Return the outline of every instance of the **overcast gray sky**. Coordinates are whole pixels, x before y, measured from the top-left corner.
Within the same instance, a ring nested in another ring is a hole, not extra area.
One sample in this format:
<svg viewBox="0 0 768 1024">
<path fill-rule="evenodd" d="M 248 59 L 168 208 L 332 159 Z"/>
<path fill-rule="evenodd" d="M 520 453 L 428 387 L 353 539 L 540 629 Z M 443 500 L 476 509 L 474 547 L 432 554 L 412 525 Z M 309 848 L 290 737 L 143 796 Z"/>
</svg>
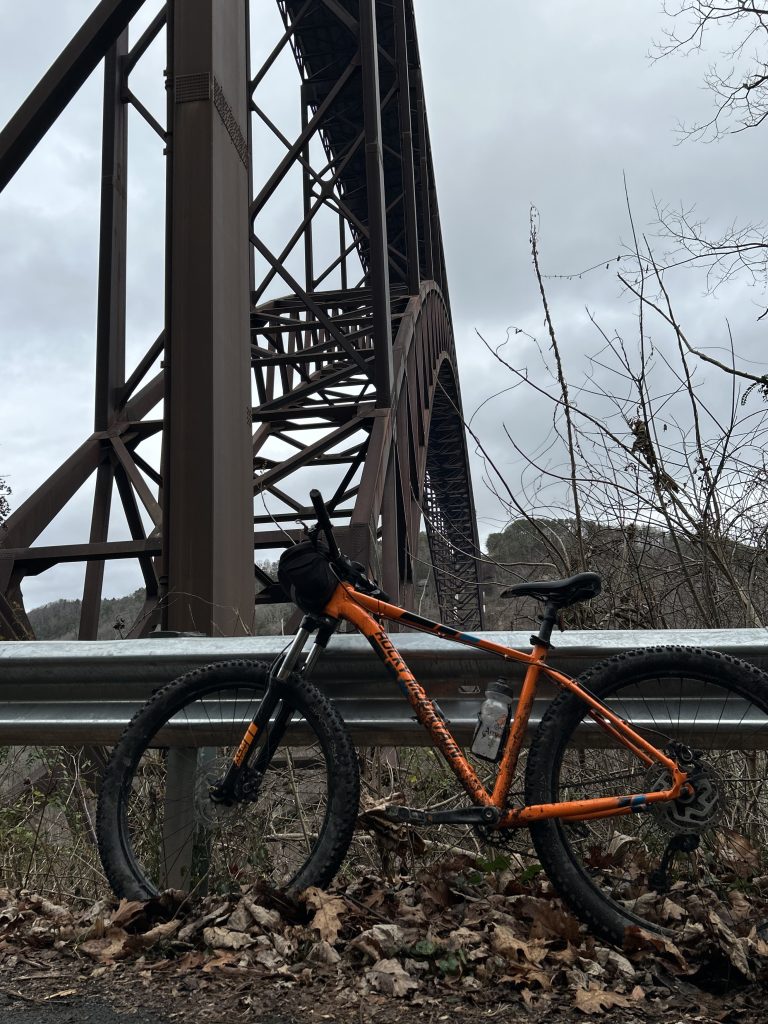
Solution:
<svg viewBox="0 0 768 1024">
<path fill-rule="evenodd" d="M 560 276 L 609 261 L 629 238 L 623 176 L 627 176 L 636 223 L 644 230 L 653 222 L 654 200 L 696 207 L 715 230 L 736 221 L 763 217 L 766 133 L 747 132 L 711 145 L 677 143 L 676 125 L 706 116 L 712 102 L 701 81 L 714 52 L 652 63 L 647 56 L 666 23 L 657 0 L 550 0 L 546 3 L 499 0 L 415 0 L 465 410 L 467 414 L 505 382 L 474 332 L 498 345 L 513 324 L 544 340 L 541 308 L 528 250 L 529 208 L 534 203 L 540 214 L 542 259 L 547 273 Z M 99 173 L 101 72 L 99 68 L 0 198 L 0 469 L 12 487 L 14 508 L 91 432 Z M 162 324 L 163 161 L 159 139 L 132 113 L 129 248 L 129 361 L 138 357 Z M 0 0 L 0 125 L 7 121 L 91 9 L 91 0 L 19 3 Z M 584 309 L 588 306 L 607 329 L 633 334 L 634 312 L 610 268 L 573 280 L 550 280 L 550 301 L 566 355 L 577 378 L 584 372 L 581 354 L 596 348 L 596 333 Z M 756 325 L 758 296 L 739 281 L 706 298 L 700 275 L 681 272 L 674 281 L 678 314 L 697 342 L 720 345 L 729 318 L 742 355 L 757 359 L 766 325 Z M 514 476 L 515 459 L 500 430 L 501 422 L 528 441 L 544 428 L 518 391 L 485 406 L 475 423 L 497 459 Z M 83 568 L 65 565 L 25 584 L 28 607 L 79 592 Z M 132 83 L 159 113 L 162 105 L 162 44 L 140 64 Z M 87 536 L 87 493 L 41 539 L 63 544 Z M 504 514 L 482 485 L 479 463 L 474 463 L 476 499 L 482 535 L 503 524 Z M 278 14 L 272 0 L 252 0 L 256 36 L 269 47 L 277 37 Z M 108 568 L 105 593 L 116 596 L 139 585 L 135 568 L 120 564 Z M 533 346 L 518 334 L 510 354 L 521 367 L 534 358 Z M 135 33 L 158 6 L 149 0 Z"/>
</svg>

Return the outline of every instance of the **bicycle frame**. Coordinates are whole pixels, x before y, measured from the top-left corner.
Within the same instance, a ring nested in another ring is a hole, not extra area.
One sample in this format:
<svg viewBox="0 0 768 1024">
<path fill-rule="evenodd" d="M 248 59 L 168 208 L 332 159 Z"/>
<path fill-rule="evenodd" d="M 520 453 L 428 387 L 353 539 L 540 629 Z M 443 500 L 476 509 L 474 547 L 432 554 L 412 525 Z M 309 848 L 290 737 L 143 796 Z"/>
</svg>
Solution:
<svg viewBox="0 0 768 1024">
<path fill-rule="evenodd" d="M 497 644 L 422 617 L 410 611 L 357 591 L 348 583 L 340 583 L 322 613 L 331 620 L 348 622 L 365 636 L 403 692 L 415 713 L 474 804 L 498 810 L 497 828 L 524 827 L 535 821 L 552 818 L 580 821 L 647 811 L 651 804 L 679 798 L 686 784 L 687 776 L 672 759 L 632 729 L 630 725 L 572 679 L 546 665 L 549 642 L 532 636 L 533 648 L 530 654 Z M 588 705 L 590 718 L 646 765 L 659 764 L 668 769 L 673 783 L 669 789 L 647 793 L 628 794 L 510 809 L 506 806 L 528 725 L 541 672 L 560 687 L 571 692 Z M 493 654 L 528 666 L 514 715 L 498 765 L 494 786 L 489 792 L 467 759 L 435 704 L 415 678 L 381 624 L 381 619 L 397 622 L 412 629 Z M 310 632 L 302 628 L 274 670 L 276 680 L 284 679 L 297 663 Z M 251 727 L 244 737 L 233 763 L 238 768 L 246 762 L 258 729 Z M 316 643 L 304 666 L 309 671 L 334 630 L 328 628 L 321 643 Z"/>
<path fill-rule="evenodd" d="M 326 615 L 352 624 L 364 635 L 397 682 L 414 710 L 417 719 L 428 731 L 435 745 L 443 754 L 452 770 L 475 804 L 497 807 L 502 813 L 497 826 L 504 828 L 525 826 L 535 821 L 550 818 L 563 818 L 573 821 L 640 812 L 651 804 L 679 797 L 688 777 L 675 762 L 651 744 L 596 698 L 586 692 L 576 681 L 546 665 L 548 643 L 536 643 L 530 655 L 468 634 L 417 615 L 399 607 L 361 593 L 341 582 L 324 610 Z M 528 724 L 541 671 L 561 687 L 575 694 L 590 707 L 590 718 L 647 765 L 657 763 L 669 769 L 673 784 L 668 790 L 524 807 L 504 811 Z M 377 618 L 395 621 L 410 628 L 524 664 L 528 667 L 500 761 L 493 789 L 489 792 L 477 775 L 427 694 L 410 671 Z"/>
</svg>

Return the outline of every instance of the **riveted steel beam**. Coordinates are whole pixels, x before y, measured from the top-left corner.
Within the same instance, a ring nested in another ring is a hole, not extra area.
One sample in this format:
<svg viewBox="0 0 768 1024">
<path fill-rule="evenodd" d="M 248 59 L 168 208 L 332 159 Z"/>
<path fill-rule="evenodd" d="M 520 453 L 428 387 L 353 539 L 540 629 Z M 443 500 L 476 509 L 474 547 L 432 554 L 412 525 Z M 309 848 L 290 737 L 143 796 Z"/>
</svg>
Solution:
<svg viewBox="0 0 768 1024">
<path fill-rule="evenodd" d="M 246 140 L 247 103 L 246 8 L 244 0 L 223 5 L 215 0 L 188 0 L 175 6 L 173 22 L 173 121 L 169 130 L 172 159 L 170 282 L 165 370 L 169 380 L 165 427 L 167 452 L 163 496 L 163 521 L 167 536 L 165 621 L 170 629 L 230 634 L 249 630 L 254 598 L 251 475 L 249 360 L 248 154 Z"/>
</svg>

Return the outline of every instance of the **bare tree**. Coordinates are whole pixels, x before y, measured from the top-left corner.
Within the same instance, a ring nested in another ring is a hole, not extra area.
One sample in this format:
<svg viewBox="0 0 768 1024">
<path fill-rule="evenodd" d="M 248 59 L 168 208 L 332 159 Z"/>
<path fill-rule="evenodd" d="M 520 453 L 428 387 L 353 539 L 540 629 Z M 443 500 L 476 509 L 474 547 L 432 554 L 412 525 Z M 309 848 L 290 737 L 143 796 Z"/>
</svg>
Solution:
<svg viewBox="0 0 768 1024">
<path fill-rule="evenodd" d="M 531 239 L 534 268 L 544 304 L 548 343 L 538 366 L 516 367 L 505 343 L 491 350 L 516 385 L 549 402 L 552 415 L 550 435 L 534 449 L 524 447 L 508 430 L 507 437 L 526 466 L 518 486 L 504 479 L 486 451 L 486 476 L 514 523 L 489 541 L 490 554 L 500 562 L 526 558 L 534 563 L 529 576 L 597 568 L 604 576 L 605 593 L 588 608 L 581 606 L 572 612 L 573 625 L 642 628 L 763 626 L 768 620 L 768 588 L 765 584 L 768 482 L 765 451 L 768 440 L 768 414 L 761 379 L 738 373 L 732 345 L 730 360 L 702 362 L 679 322 L 661 270 L 646 243 L 637 246 L 634 273 L 621 272 L 620 281 L 636 299 L 637 335 L 630 339 L 608 331 L 591 315 L 600 345 L 580 366 L 567 342 L 560 342 L 542 281 L 535 219 Z M 495 625 L 517 625 L 499 603 L 490 602 Z"/>
<path fill-rule="evenodd" d="M 683 139 L 711 142 L 723 136 L 758 127 L 768 119 L 768 4 L 750 0 L 721 0 L 714 2 L 699 0 L 668 0 L 662 5 L 672 24 L 654 47 L 653 56 L 658 59 L 705 49 L 714 44 L 717 54 L 705 77 L 705 84 L 714 98 L 714 109 L 711 116 L 699 122 L 679 127 Z M 658 204 L 657 211 L 660 234 L 672 244 L 665 262 L 668 266 L 694 263 L 705 268 L 710 291 L 740 274 L 764 291 L 768 288 L 768 227 L 763 220 L 746 223 L 733 222 L 728 228 L 711 234 L 706 221 L 692 207 Z"/>
<path fill-rule="evenodd" d="M 715 103 L 714 113 L 706 120 L 680 129 L 688 136 L 709 141 L 725 134 L 739 132 L 761 125 L 768 117 L 768 5 L 757 0 L 719 0 L 715 2 L 700 0 L 666 0 L 661 6 L 671 20 L 671 26 L 655 46 L 653 55 L 658 59 L 675 54 L 685 54 L 705 48 L 711 36 L 718 51 L 718 59 L 711 65 L 704 82 L 712 93 Z"/>
<path fill-rule="evenodd" d="M 1 528 L 5 520 L 10 513 L 10 506 L 8 500 L 7 500 L 11 493 L 11 490 L 4 478 L 0 477 L 0 526 Z"/>
</svg>

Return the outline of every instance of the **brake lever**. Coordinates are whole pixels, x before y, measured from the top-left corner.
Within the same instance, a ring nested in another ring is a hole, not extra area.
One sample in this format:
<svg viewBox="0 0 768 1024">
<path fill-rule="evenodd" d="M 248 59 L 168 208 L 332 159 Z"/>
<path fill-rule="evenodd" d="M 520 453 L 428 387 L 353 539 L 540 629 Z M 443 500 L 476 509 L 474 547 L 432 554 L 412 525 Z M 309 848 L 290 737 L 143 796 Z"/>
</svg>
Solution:
<svg viewBox="0 0 768 1024">
<path fill-rule="evenodd" d="M 392 603 L 391 597 L 379 586 L 378 581 L 369 579 L 362 573 L 363 588 L 361 587 L 368 596 L 387 603 Z"/>
</svg>

